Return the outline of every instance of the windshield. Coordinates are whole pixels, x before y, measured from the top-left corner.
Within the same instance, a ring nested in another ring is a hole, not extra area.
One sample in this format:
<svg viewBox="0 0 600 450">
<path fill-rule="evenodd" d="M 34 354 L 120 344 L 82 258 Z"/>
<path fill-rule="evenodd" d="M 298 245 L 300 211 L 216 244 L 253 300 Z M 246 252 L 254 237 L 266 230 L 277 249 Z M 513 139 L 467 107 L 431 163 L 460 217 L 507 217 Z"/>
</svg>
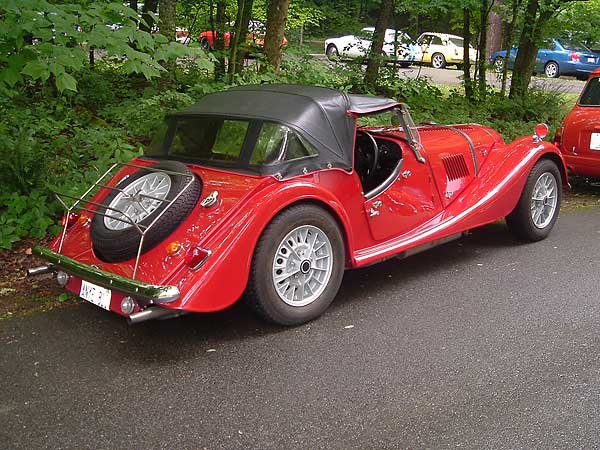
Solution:
<svg viewBox="0 0 600 450">
<path fill-rule="evenodd" d="M 596 77 L 591 79 L 586 86 L 583 92 L 579 101 L 579 104 L 585 106 L 600 106 L 600 78 Z"/>
</svg>

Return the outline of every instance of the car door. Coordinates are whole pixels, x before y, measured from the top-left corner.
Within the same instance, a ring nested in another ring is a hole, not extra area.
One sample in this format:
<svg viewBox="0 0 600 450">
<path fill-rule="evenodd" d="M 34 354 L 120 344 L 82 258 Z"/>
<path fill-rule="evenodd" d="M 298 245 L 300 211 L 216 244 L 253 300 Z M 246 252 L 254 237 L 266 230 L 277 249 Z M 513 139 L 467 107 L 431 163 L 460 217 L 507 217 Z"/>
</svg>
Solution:
<svg viewBox="0 0 600 450">
<path fill-rule="evenodd" d="M 427 63 L 431 63 L 431 57 L 432 53 L 430 47 L 433 36 L 429 34 L 422 34 L 417 40 L 418 45 L 420 46 L 423 54 L 422 58 L 422 62 Z"/>
<path fill-rule="evenodd" d="M 545 40 L 540 48 L 537 53 L 536 57 L 535 68 L 535 72 L 543 72 L 546 64 L 551 59 L 555 60 L 558 58 L 553 54 L 558 50 L 555 43 L 551 40 Z"/>
<path fill-rule="evenodd" d="M 404 143 L 399 143 L 389 139 L 376 137 L 380 148 L 390 144 L 399 145 L 402 150 L 402 163 L 396 179 L 382 192 L 366 200 L 364 204 L 364 210 L 368 220 L 370 233 L 375 240 L 381 241 L 403 235 L 414 230 L 429 220 L 441 211 L 441 205 L 433 179 L 429 164 L 417 161 L 416 154 Z M 422 156 L 427 157 L 423 149 Z"/>
</svg>

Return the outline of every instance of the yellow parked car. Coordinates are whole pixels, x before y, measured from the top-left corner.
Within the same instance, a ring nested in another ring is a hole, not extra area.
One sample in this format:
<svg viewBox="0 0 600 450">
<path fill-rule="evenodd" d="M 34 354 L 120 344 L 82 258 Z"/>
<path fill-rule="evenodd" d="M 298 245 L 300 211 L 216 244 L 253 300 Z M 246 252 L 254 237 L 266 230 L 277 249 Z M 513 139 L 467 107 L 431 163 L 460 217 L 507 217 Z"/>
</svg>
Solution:
<svg viewBox="0 0 600 450">
<path fill-rule="evenodd" d="M 417 40 L 417 44 L 421 46 L 423 54 L 422 63 L 430 64 L 435 68 L 441 69 L 449 65 L 461 66 L 463 62 L 463 38 L 459 36 L 440 33 L 427 32 L 422 34 Z M 471 62 L 475 62 L 477 54 L 476 50 L 470 45 L 469 54 Z"/>
</svg>

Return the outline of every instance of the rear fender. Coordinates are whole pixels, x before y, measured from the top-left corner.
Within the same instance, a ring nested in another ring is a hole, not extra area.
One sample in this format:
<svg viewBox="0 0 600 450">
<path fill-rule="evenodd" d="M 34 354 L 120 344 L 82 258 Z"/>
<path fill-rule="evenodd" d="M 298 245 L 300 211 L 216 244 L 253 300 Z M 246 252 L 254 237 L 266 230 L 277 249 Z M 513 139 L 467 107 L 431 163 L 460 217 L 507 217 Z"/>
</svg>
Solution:
<svg viewBox="0 0 600 450">
<path fill-rule="evenodd" d="M 347 215 L 339 200 L 329 192 L 312 183 L 301 182 L 291 185 L 277 185 L 257 192 L 245 201 L 244 205 L 217 230 L 198 244 L 203 248 L 210 250 L 211 254 L 204 265 L 195 272 L 185 266 L 169 283 L 179 286 L 181 298 L 165 307 L 198 312 L 207 312 L 221 310 L 236 302 L 244 292 L 248 281 L 254 250 L 261 235 L 273 218 L 283 210 L 295 204 L 309 202 L 321 205 L 331 213 L 338 222 L 348 250 L 353 244 Z"/>
</svg>

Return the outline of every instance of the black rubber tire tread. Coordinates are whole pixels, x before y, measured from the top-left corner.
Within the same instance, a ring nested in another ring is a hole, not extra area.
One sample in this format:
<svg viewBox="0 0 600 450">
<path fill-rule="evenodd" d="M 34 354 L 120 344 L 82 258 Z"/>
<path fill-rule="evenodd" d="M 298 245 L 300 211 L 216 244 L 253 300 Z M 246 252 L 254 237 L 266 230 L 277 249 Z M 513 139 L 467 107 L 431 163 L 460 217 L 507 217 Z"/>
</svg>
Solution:
<svg viewBox="0 0 600 450">
<path fill-rule="evenodd" d="M 109 230 L 104 224 L 104 216 L 97 214 L 92 219 L 90 230 L 90 235 L 93 245 L 94 252 L 99 259 L 111 263 L 129 260 L 136 257 L 140 240 L 140 233 L 133 227 L 122 230 Z M 184 193 L 171 205 L 169 209 L 147 233 L 143 243 L 142 254 L 153 248 L 167 237 L 185 220 L 197 203 L 202 190 L 202 183 L 200 179 L 194 176 L 194 181 Z M 192 171 L 184 164 L 176 161 L 162 161 L 150 167 L 193 175 Z M 186 176 L 170 175 L 171 179 L 171 188 L 166 198 L 171 201 L 185 186 L 190 179 Z M 140 169 L 116 185 L 121 189 L 143 176 L 151 172 L 150 170 Z M 150 215 L 140 222 L 141 225 L 148 225 L 167 207 L 168 203 L 163 203 Z M 118 195 L 119 191 L 112 191 L 101 203 L 107 206 Z M 100 207 L 98 212 L 105 212 L 105 208 Z"/>
<path fill-rule="evenodd" d="M 515 208 L 506 218 L 506 222 L 509 229 L 514 236 L 521 241 L 532 242 L 539 241 L 546 238 L 551 231 L 558 217 L 562 198 L 562 179 L 559 169 L 555 163 L 548 159 L 541 159 L 534 166 L 529 175 L 519 201 Z M 539 177 L 546 172 L 550 172 L 555 178 L 557 182 L 557 204 L 553 219 L 545 228 L 541 229 L 536 227 L 531 216 L 531 197 L 534 186 Z"/>
<path fill-rule="evenodd" d="M 344 241 L 336 220 L 325 210 L 319 206 L 308 204 L 300 204 L 288 208 L 275 217 L 263 232 L 255 249 L 248 285 L 243 299 L 257 315 L 267 322 L 288 326 L 297 325 L 310 321 L 321 315 L 329 306 L 337 294 L 343 277 L 345 262 Z M 312 225 L 321 229 L 328 237 L 332 246 L 333 256 L 333 267 L 331 276 L 327 286 L 319 298 L 306 306 L 296 307 L 288 305 L 280 299 L 272 283 L 271 272 L 273 258 L 282 239 L 292 230 L 303 225 Z"/>
</svg>

